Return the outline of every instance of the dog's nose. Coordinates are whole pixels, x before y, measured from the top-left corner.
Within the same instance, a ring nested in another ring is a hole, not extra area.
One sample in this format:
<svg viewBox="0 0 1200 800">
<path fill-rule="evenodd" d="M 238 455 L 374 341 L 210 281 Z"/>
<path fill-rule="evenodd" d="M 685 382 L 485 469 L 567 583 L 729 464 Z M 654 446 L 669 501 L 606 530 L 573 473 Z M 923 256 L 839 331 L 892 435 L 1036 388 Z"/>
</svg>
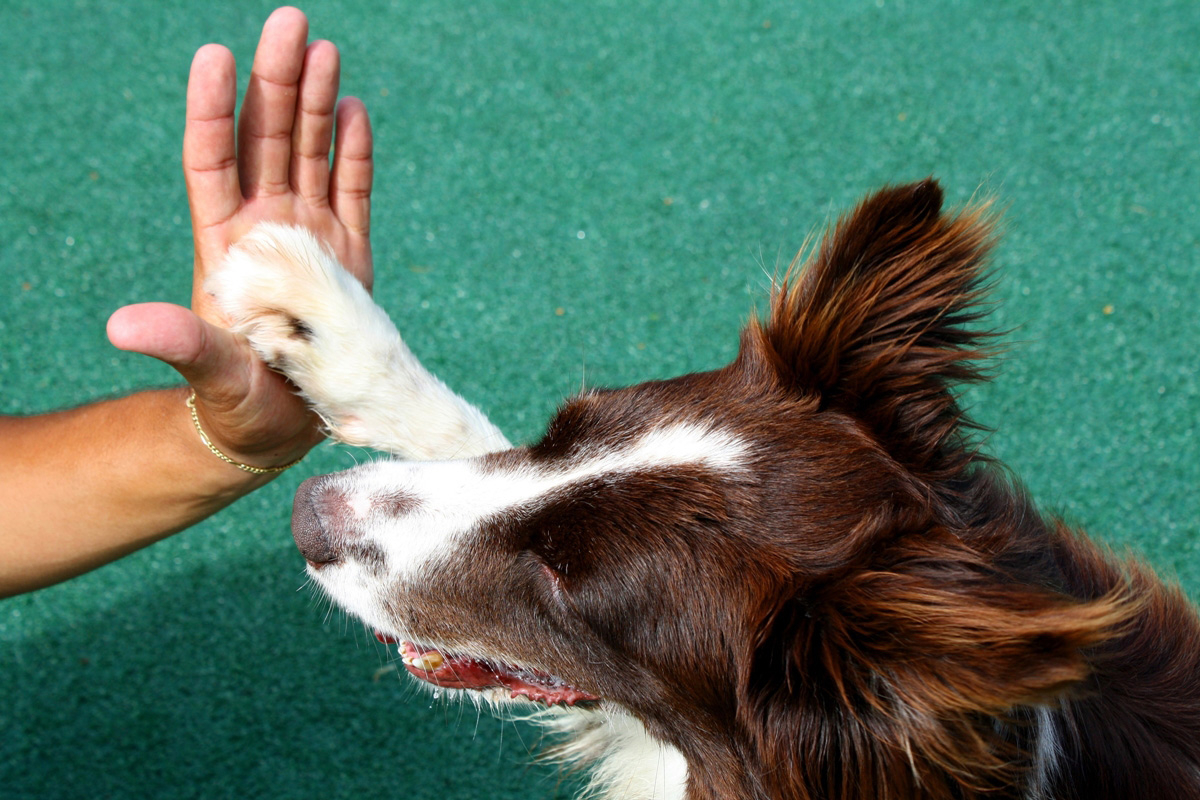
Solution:
<svg viewBox="0 0 1200 800">
<path fill-rule="evenodd" d="M 331 563 L 337 559 L 337 553 L 317 507 L 329 504 L 329 500 L 327 496 L 330 490 L 326 485 L 325 475 L 307 478 L 299 487 L 294 500 L 292 520 L 292 531 L 296 544 L 307 561 L 315 566 Z"/>
</svg>

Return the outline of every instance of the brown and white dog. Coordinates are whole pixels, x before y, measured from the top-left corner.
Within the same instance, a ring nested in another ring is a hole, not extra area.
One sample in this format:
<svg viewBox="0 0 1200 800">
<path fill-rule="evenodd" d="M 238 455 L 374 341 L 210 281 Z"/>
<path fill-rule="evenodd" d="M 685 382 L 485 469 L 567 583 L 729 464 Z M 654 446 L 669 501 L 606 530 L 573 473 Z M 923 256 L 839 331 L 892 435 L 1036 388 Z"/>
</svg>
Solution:
<svg viewBox="0 0 1200 800">
<path fill-rule="evenodd" d="M 975 446 L 954 386 L 980 379 L 988 338 L 969 327 L 980 318 L 981 270 L 994 236 L 986 208 L 946 215 L 936 182 L 880 190 L 834 227 L 801 271 L 791 270 L 772 296 L 769 319 L 750 321 L 734 363 L 715 371 L 614 390 L 589 390 L 565 403 L 538 444 L 513 449 L 484 416 L 423 370 L 366 292 L 304 231 L 263 225 L 236 247 L 209 287 L 265 360 L 289 374 L 338 438 L 418 460 L 383 460 L 303 482 L 295 501 L 293 532 L 315 584 L 398 649 L 408 672 L 442 692 L 545 709 L 538 716 L 563 734 L 560 756 L 591 765 L 594 795 L 605 798 L 1030 798 L 1200 798 L 1200 620 L 1183 595 L 1137 563 L 1119 561 L 1059 520 L 1045 517 Z"/>
</svg>

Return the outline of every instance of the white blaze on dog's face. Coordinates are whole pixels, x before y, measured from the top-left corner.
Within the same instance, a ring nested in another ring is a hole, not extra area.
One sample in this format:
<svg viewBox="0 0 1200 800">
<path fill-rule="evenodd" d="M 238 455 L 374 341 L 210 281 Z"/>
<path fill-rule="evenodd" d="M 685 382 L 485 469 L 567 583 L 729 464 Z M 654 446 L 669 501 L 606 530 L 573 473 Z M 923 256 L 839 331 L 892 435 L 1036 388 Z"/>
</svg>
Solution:
<svg viewBox="0 0 1200 800">
<path fill-rule="evenodd" d="M 716 472 L 738 471 L 745 457 L 745 445 L 735 434 L 684 421 L 646 430 L 630 441 L 612 448 L 582 444 L 567 458 L 542 461 L 521 450 L 470 459 L 444 462 L 379 461 L 350 471 L 309 481 L 306 487 L 308 503 L 324 532 L 319 541 L 302 541 L 318 581 L 344 607 L 382 630 L 394 629 L 395 620 L 388 619 L 396 601 L 389 590 L 395 587 L 415 587 L 450 568 L 465 549 L 484 543 L 504 521 L 536 513 L 570 495 L 573 490 L 596 482 L 612 484 L 629 475 L 653 473 L 688 466 Z"/>
</svg>

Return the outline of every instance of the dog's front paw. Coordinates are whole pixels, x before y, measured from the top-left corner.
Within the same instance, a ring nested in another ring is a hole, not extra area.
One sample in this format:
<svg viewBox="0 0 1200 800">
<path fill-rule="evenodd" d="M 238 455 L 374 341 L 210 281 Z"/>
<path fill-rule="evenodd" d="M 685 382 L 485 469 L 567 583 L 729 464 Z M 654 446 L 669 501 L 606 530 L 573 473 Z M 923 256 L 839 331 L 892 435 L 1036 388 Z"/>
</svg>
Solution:
<svg viewBox="0 0 1200 800">
<path fill-rule="evenodd" d="M 372 304 L 365 292 L 311 233 L 301 228 L 263 222 L 230 249 L 222 265 L 206 279 L 205 287 L 229 319 L 233 330 L 246 336 L 253 349 L 267 364 L 294 379 L 321 379 L 322 351 L 335 344 L 336 337 L 351 332 L 336 330 L 339 315 L 347 319 L 345 306 Z"/>
<path fill-rule="evenodd" d="M 310 373 L 319 381 L 323 358 L 330 348 L 336 348 L 338 339 L 362 334 L 344 327 L 346 322 L 356 322 L 356 311 L 376 308 L 364 289 L 311 233 L 302 228 L 263 222 L 231 247 L 222 265 L 206 279 L 205 288 L 228 317 L 234 330 L 246 336 L 254 350 L 266 363 L 296 379 Z"/>
<path fill-rule="evenodd" d="M 205 285 L 229 320 L 233 330 L 246 336 L 258 357 L 293 380 L 336 437 L 353 444 L 370 444 L 353 407 L 361 402 L 362 376 L 380 370 L 379 351 L 396 348 L 398 337 L 393 326 L 359 283 L 338 262 L 334 255 L 306 229 L 262 222 L 231 248 L 220 268 L 210 275 Z"/>
<path fill-rule="evenodd" d="M 364 288 L 310 232 L 300 228 L 262 222 L 232 247 L 220 268 L 210 275 L 205 285 L 236 331 L 245 335 L 260 359 L 290 377 L 335 438 L 348 443 L 373 447 L 418 458 L 445 458 L 484 452 L 508 444 L 479 411 L 458 397 L 424 369 L 407 348 L 387 315 L 374 303 Z"/>
</svg>

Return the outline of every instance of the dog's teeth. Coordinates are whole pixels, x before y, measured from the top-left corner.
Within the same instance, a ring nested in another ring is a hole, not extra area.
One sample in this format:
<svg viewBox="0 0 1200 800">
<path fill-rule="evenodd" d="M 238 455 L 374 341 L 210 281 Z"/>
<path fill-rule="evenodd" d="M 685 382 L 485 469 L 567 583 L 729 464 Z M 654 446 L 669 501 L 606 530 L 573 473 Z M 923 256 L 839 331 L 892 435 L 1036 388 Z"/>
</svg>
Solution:
<svg viewBox="0 0 1200 800">
<path fill-rule="evenodd" d="M 430 672 L 439 668 L 446 662 L 444 658 L 438 651 L 432 651 L 422 655 L 410 658 L 406 656 L 403 660 L 405 664 L 424 671 Z"/>
</svg>

